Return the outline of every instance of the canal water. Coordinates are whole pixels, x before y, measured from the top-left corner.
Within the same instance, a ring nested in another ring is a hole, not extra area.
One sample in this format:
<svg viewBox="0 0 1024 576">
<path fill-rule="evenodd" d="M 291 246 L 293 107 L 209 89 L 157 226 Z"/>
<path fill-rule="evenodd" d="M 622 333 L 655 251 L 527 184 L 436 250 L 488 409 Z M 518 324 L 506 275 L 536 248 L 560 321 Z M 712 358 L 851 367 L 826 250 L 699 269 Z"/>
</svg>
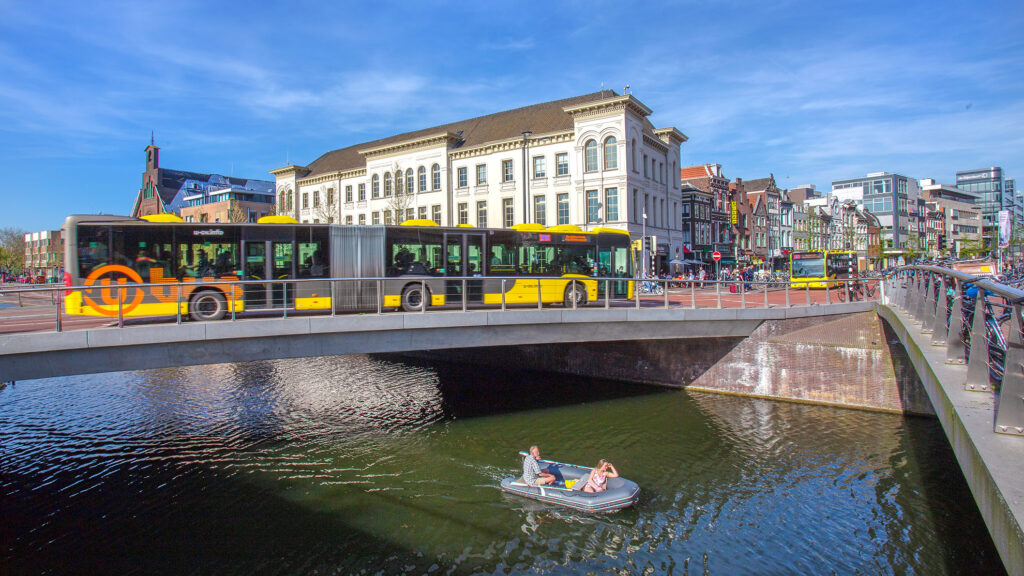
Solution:
<svg viewBox="0 0 1024 576">
<path fill-rule="evenodd" d="M 400 574 L 583 573 L 604 574 L 1000 574 L 1004 571 L 937 420 L 644 387 L 634 384 L 409 361 L 391 357 L 346 356 L 132 372 L 20 382 L 0 392 L 0 574 Z M 535 443 L 551 459 L 587 464 L 606 457 L 643 489 L 636 507 L 613 514 L 579 513 L 503 494 L 496 488 L 501 478 L 522 470 L 518 452 Z"/>
</svg>

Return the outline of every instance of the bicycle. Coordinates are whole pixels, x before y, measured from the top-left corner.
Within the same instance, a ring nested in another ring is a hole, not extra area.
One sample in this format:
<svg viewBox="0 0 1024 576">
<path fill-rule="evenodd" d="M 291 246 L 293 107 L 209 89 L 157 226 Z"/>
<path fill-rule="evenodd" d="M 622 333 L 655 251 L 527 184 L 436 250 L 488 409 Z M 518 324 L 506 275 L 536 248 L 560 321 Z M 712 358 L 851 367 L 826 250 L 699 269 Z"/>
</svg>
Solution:
<svg viewBox="0 0 1024 576">
<path fill-rule="evenodd" d="M 640 291 L 641 295 L 662 295 L 664 292 L 662 285 L 660 283 L 648 280 L 646 280 L 641 282 L 640 287 Z"/>
</svg>

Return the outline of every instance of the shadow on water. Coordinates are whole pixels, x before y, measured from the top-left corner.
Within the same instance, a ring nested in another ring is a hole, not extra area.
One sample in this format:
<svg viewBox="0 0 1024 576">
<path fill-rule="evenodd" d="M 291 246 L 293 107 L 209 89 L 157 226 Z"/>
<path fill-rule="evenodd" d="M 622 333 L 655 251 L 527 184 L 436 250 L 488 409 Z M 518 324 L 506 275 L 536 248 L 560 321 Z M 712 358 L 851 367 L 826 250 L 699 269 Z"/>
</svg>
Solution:
<svg viewBox="0 0 1024 576">
<path fill-rule="evenodd" d="M 885 501 L 894 487 L 904 485 L 913 477 L 926 477 L 933 480 L 920 486 L 929 505 L 922 508 L 907 505 L 908 495 L 901 491 L 895 491 L 895 498 L 901 501 L 908 517 L 907 524 L 932 526 L 935 533 L 926 536 L 952 545 L 941 548 L 935 561 L 942 563 L 947 573 L 1006 574 L 1001 560 L 987 530 L 980 534 L 964 534 L 963 525 L 985 527 L 984 521 L 946 435 L 915 369 L 905 348 L 888 323 L 883 320 L 882 325 L 902 399 L 912 404 L 931 408 L 930 413 L 905 416 L 899 439 L 900 447 L 891 457 L 892 475 L 878 485 L 879 502 Z M 913 531 L 907 534 L 904 526 L 890 522 L 885 525 L 891 538 L 910 537 L 919 541 L 909 543 L 914 549 L 922 546 L 922 534 Z"/>
<path fill-rule="evenodd" d="M 338 574 L 381 573 L 424 573 L 445 565 L 440 561 L 353 528 L 341 513 L 315 511 L 236 478 L 221 477 L 213 470 L 189 471 L 167 466 L 159 477 L 151 477 L 146 483 L 157 483 L 162 487 L 140 496 L 136 480 L 129 474 L 112 474 L 90 495 L 91 509 L 75 511 L 75 527 L 64 526 L 52 533 L 51 521 L 39 517 L 35 512 L 49 508 L 49 503 L 67 498 L 60 484 L 43 487 L 26 485 L 17 476 L 4 478 L 5 489 L 20 496 L 15 500 L 5 496 L 1 507 L 0 540 L 4 543 L 0 560 L 3 574 L 163 574 L 174 575 L 204 573 L 232 574 L 277 573 Z M 219 503 L 217 515 L 174 503 L 180 492 L 202 490 L 232 503 L 226 507 Z M 77 537 L 66 534 L 69 527 Z M 52 535 L 59 540 L 47 542 Z"/>
</svg>

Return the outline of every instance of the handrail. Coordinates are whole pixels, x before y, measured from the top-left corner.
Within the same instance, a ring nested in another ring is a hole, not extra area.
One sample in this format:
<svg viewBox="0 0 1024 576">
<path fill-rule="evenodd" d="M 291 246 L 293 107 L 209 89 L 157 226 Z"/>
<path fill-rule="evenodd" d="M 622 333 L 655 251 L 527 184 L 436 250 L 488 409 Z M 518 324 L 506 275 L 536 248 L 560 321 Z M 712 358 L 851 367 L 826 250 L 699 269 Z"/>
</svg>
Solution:
<svg viewBox="0 0 1024 576">
<path fill-rule="evenodd" d="M 1024 291 L 1004 284 L 990 277 L 977 276 L 934 265 L 911 265 L 899 268 L 885 280 L 888 288 L 884 304 L 901 308 L 916 322 L 920 322 L 922 334 L 932 333 L 931 344 L 946 347 L 946 364 L 967 365 L 963 387 L 968 391 L 992 393 L 998 389 L 995 404 L 994 433 L 1024 436 L 1024 303 Z M 968 283 L 976 286 L 976 294 L 972 296 L 964 289 Z M 1011 322 L 1007 328 L 1002 325 L 1007 321 Z"/>
</svg>

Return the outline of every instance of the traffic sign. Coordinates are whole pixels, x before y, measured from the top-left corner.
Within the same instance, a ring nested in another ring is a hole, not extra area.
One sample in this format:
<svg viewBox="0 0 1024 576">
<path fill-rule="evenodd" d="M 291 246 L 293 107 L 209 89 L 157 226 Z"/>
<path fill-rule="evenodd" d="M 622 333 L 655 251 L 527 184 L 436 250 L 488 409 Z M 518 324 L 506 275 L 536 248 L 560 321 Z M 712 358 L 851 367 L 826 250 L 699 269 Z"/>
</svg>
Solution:
<svg viewBox="0 0 1024 576">
<path fill-rule="evenodd" d="M 717 262 L 721 259 L 721 254 L 719 251 L 715 251 L 712 255 L 712 259 Z"/>
</svg>

